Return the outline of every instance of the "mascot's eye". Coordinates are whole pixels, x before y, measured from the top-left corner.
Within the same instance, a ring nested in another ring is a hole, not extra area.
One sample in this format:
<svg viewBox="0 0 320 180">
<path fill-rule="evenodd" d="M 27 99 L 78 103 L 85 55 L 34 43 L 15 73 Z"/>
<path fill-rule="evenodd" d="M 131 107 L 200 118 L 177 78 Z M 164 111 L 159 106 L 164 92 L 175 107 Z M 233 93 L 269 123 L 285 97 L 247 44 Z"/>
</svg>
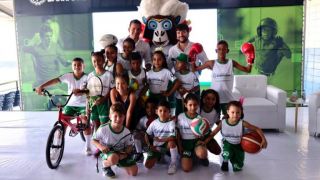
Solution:
<svg viewBox="0 0 320 180">
<path fill-rule="evenodd" d="M 148 29 L 155 30 L 157 27 L 157 22 L 154 20 L 150 20 L 148 23 Z"/>
<path fill-rule="evenodd" d="M 166 31 L 171 29 L 172 27 L 172 22 L 169 20 L 166 20 L 162 21 L 162 26 L 165 31 L 166 29 Z"/>
</svg>

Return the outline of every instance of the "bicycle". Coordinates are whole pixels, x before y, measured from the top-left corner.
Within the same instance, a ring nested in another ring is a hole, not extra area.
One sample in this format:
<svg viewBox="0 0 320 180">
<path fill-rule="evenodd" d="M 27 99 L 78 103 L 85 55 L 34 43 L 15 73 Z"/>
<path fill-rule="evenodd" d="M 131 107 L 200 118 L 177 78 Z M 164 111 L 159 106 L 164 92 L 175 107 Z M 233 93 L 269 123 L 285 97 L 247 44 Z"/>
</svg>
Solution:
<svg viewBox="0 0 320 180">
<path fill-rule="evenodd" d="M 90 111 L 87 107 L 87 123 L 83 123 L 82 120 L 81 115 L 78 113 L 72 116 L 63 114 L 63 109 L 69 101 L 73 93 L 69 95 L 61 94 L 63 95 L 54 95 L 45 89 L 42 90 L 44 95 L 49 97 L 51 102 L 54 106 L 58 108 L 58 118 L 49 134 L 47 141 L 46 148 L 46 163 L 50 169 L 56 169 L 59 165 L 62 159 L 64 151 L 65 139 L 65 132 L 67 127 L 71 127 L 70 128 L 69 136 L 74 137 L 80 133 L 82 141 L 86 141 L 83 133 L 86 128 L 90 126 Z M 56 103 L 52 100 L 56 97 L 67 97 L 65 104 Z M 76 122 L 72 122 L 73 119 L 76 119 Z"/>
</svg>

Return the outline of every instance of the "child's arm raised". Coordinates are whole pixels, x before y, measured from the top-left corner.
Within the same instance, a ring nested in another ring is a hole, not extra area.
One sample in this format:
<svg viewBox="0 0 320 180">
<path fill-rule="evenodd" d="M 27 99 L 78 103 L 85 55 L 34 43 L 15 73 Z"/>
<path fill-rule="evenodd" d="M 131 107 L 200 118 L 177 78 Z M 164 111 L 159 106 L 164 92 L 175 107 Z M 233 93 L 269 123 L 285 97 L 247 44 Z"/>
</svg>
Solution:
<svg viewBox="0 0 320 180">
<path fill-rule="evenodd" d="M 249 64 L 248 62 L 247 66 L 244 66 L 233 60 L 233 67 L 234 67 L 241 71 L 245 72 L 250 73 L 252 68 L 252 64 Z"/>
<path fill-rule="evenodd" d="M 199 66 L 197 66 L 196 67 L 195 62 L 193 62 L 191 63 L 192 71 L 193 72 L 200 71 L 206 68 L 211 69 L 213 68 L 214 64 L 214 60 L 210 60 L 208 61 L 207 61 L 203 64 Z"/>
<path fill-rule="evenodd" d="M 243 126 L 248 129 L 254 131 L 255 131 L 259 134 L 262 139 L 262 140 L 261 144 L 262 148 L 266 148 L 267 146 L 267 141 L 264 135 L 262 130 L 259 128 L 253 125 L 246 121 L 243 121 Z"/>
</svg>

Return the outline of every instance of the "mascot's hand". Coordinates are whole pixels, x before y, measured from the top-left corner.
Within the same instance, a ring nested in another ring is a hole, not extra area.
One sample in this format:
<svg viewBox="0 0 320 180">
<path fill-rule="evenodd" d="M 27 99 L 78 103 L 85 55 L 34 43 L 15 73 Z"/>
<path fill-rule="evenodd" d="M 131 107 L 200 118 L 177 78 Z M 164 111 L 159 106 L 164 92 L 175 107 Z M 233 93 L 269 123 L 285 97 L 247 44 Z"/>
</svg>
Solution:
<svg viewBox="0 0 320 180">
<path fill-rule="evenodd" d="M 252 44 L 248 42 L 244 43 L 241 47 L 241 50 L 244 55 L 246 56 L 246 60 L 248 64 L 252 64 L 254 63 L 255 55 L 255 50 L 253 44 Z"/>
<path fill-rule="evenodd" d="M 195 62 L 196 60 L 196 56 L 203 51 L 203 48 L 201 44 L 199 43 L 194 43 L 191 47 L 189 53 L 189 62 Z"/>
</svg>

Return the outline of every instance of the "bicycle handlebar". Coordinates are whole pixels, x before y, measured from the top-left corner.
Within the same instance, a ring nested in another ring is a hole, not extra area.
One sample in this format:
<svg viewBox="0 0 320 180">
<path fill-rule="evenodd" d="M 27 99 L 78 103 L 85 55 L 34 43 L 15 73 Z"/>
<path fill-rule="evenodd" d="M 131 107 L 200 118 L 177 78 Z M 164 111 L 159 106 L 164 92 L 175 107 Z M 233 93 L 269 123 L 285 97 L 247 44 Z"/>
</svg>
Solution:
<svg viewBox="0 0 320 180">
<path fill-rule="evenodd" d="M 73 92 L 69 95 L 63 94 L 57 95 L 59 94 L 51 94 L 48 90 L 44 89 L 43 89 L 42 90 L 44 96 L 48 96 L 49 97 L 52 104 L 56 107 L 65 107 L 69 101 L 73 94 Z M 52 98 L 56 96 L 61 96 L 68 97 L 65 103 L 63 104 L 61 104 L 59 105 L 54 102 Z M 34 89 L 33 87 L 33 91 L 36 91 L 35 87 Z"/>
</svg>

